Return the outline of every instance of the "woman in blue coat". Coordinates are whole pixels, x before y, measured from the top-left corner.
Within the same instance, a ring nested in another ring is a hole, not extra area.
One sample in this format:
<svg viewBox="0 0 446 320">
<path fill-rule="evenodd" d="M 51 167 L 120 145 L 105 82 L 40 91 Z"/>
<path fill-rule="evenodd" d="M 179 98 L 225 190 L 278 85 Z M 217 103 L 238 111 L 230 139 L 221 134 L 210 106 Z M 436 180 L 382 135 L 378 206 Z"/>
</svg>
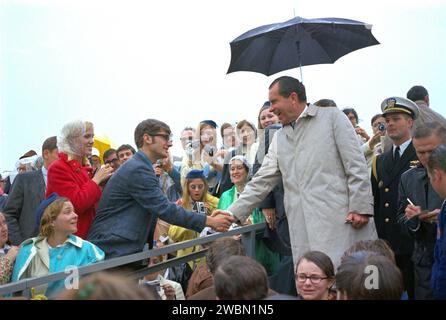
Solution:
<svg viewBox="0 0 446 320">
<path fill-rule="evenodd" d="M 53 193 L 49 198 L 43 201 L 39 207 L 37 216 L 40 221 L 39 236 L 24 241 L 17 256 L 13 272 L 12 281 L 18 281 L 27 278 L 42 276 L 58 272 L 67 272 L 67 278 L 71 273 L 68 268 L 78 267 L 91 264 L 104 259 L 104 252 L 95 245 L 74 235 L 77 230 L 77 223 L 78 217 L 71 202 L 67 198 L 59 197 Z M 36 294 L 42 294 L 48 297 L 52 297 L 65 287 L 65 279 L 56 281 L 34 288 Z"/>
</svg>

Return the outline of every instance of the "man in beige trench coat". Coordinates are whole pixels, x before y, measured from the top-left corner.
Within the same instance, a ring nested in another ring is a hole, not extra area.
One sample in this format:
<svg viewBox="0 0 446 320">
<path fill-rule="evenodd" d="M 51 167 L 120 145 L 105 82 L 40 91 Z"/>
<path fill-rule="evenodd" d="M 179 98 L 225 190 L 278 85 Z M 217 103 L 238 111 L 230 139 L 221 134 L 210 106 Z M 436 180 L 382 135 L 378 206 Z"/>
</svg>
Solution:
<svg viewBox="0 0 446 320">
<path fill-rule="evenodd" d="M 373 201 L 369 176 L 365 159 L 360 150 L 354 130 L 346 116 L 337 107 L 319 107 L 306 103 L 305 87 L 296 79 L 289 77 L 281 77 L 273 81 L 269 89 L 270 110 L 278 116 L 283 128 L 276 132 L 268 152 L 264 159 L 262 166 L 236 202 L 227 209 L 240 221 L 245 221 L 251 212 L 282 178 L 285 192 L 284 201 L 289 227 L 294 264 L 307 250 L 319 250 L 329 255 L 336 267 L 339 265 L 342 254 L 350 246 L 357 241 L 377 238 L 373 216 Z"/>
</svg>

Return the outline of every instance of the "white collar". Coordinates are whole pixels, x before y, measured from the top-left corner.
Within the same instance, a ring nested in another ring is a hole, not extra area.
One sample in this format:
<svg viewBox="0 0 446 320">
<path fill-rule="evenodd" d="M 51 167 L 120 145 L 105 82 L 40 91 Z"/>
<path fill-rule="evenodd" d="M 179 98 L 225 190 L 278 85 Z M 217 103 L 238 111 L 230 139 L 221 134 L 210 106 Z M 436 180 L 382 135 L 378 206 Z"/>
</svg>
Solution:
<svg viewBox="0 0 446 320">
<path fill-rule="evenodd" d="M 409 139 L 399 146 L 400 147 L 400 151 L 399 152 L 401 157 L 403 155 L 405 150 L 406 150 L 410 143 L 411 143 L 412 139 Z M 393 145 L 393 149 L 392 149 L 393 151 L 392 152 L 394 153 L 397 146 L 395 145 Z"/>
</svg>

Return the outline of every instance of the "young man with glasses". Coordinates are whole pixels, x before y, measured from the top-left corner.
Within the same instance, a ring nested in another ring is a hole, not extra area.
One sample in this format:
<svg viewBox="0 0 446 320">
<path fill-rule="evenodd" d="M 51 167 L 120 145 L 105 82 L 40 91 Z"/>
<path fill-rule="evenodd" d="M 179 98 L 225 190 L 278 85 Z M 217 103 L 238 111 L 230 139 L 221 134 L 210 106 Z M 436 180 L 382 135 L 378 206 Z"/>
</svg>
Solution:
<svg viewBox="0 0 446 320">
<path fill-rule="evenodd" d="M 105 164 L 109 164 L 114 170 L 115 171 L 119 168 L 120 164 L 117 154 L 116 150 L 112 148 L 111 148 L 107 150 L 106 150 L 103 155 L 103 163 Z"/>
<path fill-rule="evenodd" d="M 233 218 L 227 215 L 207 216 L 187 211 L 168 200 L 159 187 L 159 182 L 155 174 L 153 167 L 157 160 L 169 157 L 169 149 L 172 145 L 171 131 L 168 125 L 155 119 L 148 119 L 141 122 L 135 129 L 135 142 L 139 150 L 126 164 L 117 171 L 106 185 L 94 220 L 88 235 L 88 240 L 98 245 L 105 253 L 107 258 L 122 256 L 142 251 L 147 243 L 150 249 L 153 244 L 153 236 L 158 216 L 167 222 L 195 230 L 200 232 L 205 226 L 209 226 L 218 231 L 226 231 L 231 224 Z"/>
</svg>

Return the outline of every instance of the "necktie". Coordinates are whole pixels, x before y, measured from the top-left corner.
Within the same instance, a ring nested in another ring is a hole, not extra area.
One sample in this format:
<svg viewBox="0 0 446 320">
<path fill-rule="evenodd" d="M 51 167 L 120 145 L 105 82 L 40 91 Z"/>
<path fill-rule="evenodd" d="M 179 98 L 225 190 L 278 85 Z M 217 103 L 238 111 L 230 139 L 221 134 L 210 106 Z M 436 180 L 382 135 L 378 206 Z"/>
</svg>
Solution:
<svg viewBox="0 0 446 320">
<path fill-rule="evenodd" d="M 394 162 L 395 164 L 399 162 L 398 161 L 400 160 L 400 148 L 398 145 L 395 149 L 394 156 Z"/>
</svg>

